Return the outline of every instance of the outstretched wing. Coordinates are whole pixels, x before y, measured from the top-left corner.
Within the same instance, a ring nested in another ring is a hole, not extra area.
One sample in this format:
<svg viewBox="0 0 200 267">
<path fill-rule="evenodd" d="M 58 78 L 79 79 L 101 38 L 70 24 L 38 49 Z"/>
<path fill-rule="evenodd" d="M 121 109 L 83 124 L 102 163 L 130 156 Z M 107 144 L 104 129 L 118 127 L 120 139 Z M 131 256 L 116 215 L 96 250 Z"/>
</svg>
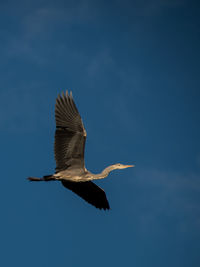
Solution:
<svg viewBox="0 0 200 267">
<path fill-rule="evenodd" d="M 84 128 L 83 123 L 77 108 L 74 102 L 71 91 L 69 95 L 66 90 L 66 94 L 62 93 L 62 96 L 59 95 L 56 100 L 55 111 L 56 128 L 55 135 L 54 151 L 56 163 L 56 172 L 69 168 L 84 168 L 84 151 L 86 136 L 86 132 Z"/>
<path fill-rule="evenodd" d="M 94 183 L 90 181 L 82 182 L 73 182 L 64 180 L 60 181 L 62 182 L 63 186 L 72 191 L 89 203 L 96 207 L 97 208 L 107 210 L 105 209 L 110 209 L 110 208 L 105 192 L 99 187 Z"/>
</svg>

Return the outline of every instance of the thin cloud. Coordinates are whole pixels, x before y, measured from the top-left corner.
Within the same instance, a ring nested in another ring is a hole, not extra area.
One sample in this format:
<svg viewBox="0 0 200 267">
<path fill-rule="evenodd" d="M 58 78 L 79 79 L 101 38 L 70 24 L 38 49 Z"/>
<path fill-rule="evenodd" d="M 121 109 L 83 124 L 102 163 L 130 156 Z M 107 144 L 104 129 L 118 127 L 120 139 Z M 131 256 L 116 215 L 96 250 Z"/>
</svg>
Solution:
<svg viewBox="0 0 200 267">
<path fill-rule="evenodd" d="M 67 29 L 70 30 L 73 25 L 79 25 L 83 23 L 87 22 L 94 16 L 95 12 L 92 12 L 92 7 L 88 6 L 87 2 L 79 1 L 78 3 L 74 4 L 64 7 L 58 5 L 55 7 L 48 5 L 38 8 L 27 9 L 20 15 L 20 19 L 18 21 L 18 30 L 17 34 L 13 33 L 6 32 L 6 35 L 4 35 L 4 41 L 1 45 L 1 51 L 3 51 L 2 55 L 10 58 L 18 56 L 23 56 L 32 61 L 40 65 L 48 64 L 50 59 L 45 54 L 43 50 L 40 51 L 40 46 L 47 42 L 48 43 L 54 42 L 55 50 L 59 51 L 62 46 L 62 42 L 56 42 L 55 35 L 60 29 L 64 27 L 67 35 Z M 66 42 L 64 46 L 65 52 L 67 51 Z M 49 44 L 44 51 L 48 50 Z"/>
<path fill-rule="evenodd" d="M 182 232 L 196 234 L 200 229 L 200 205 L 196 201 L 200 193 L 200 182 L 199 175 L 194 173 L 183 174 L 180 172 L 168 172 L 155 170 L 137 171 L 136 167 L 135 172 L 136 179 L 134 179 L 135 186 L 141 189 L 141 194 L 139 197 L 139 212 L 138 222 L 143 230 L 148 229 L 148 225 L 156 224 L 157 225 L 160 217 L 169 219 L 172 218 L 176 221 L 177 232 Z M 193 228 L 190 228 L 192 224 Z"/>
<path fill-rule="evenodd" d="M 44 86 L 35 84 L 31 86 L 29 83 L 29 88 L 25 87 L 17 88 L 9 88 L 0 91 L 0 124 L 1 132 L 12 132 L 19 133 L 24 132 L 22 133 L 32 132 L 42 127 L 46 127 L 48 124 L 48 120 L 49 116 L 45 116 L 45 113 L 49 113 L 48 110 L 49 109 L 47 100 L 48 92 L 46 95 L 44 92 Z"/>
</svg>

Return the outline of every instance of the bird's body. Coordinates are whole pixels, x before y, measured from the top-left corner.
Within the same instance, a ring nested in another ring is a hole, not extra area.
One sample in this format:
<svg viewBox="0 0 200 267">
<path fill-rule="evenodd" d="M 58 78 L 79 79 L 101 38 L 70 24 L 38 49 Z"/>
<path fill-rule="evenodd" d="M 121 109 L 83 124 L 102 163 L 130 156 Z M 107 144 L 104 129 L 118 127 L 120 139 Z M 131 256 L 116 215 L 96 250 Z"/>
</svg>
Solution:
<svg viewBox="0 0 200 267">
<path fill-rule="evenodd" d="M 74 182 L 80 182 L 89 181 L 93 180 L 93 174 L 86 170 L 79 168 L 81 169 L 76 169 L 66 170 L 56 173 L 54 176 L 56 180 L 66 180 Z"/>
<path fill-rule="evenodd" d="M 66 92 L 66 94 L 59 95 L 56 100 L 55 111 L 56 127 L 55 136 L 54 151 L 56 163 L 56 170 L 55 174 L 45 176 L 42 178 L 29 177 L 29 181 L 49 181 L 56 180 L 61 181 L 64 186 L 77 194 L 93 205 L 98 208 L 109 209 L 109 205 L 104 191 L 98 186 L 91 182 L 92 180 L 101 179 L 107 177 L 110 172 L 115 169 L 121 169 L 131 167 L 133 167 L 133 165 L 114 164 L 106 168 L 99 174 L 94 174 L 88 171 L 85 167 L 84 156 L 84 152 L 86 137 L 86 131 L 79 113 L 73 100 L 71 93 Z"/>
</svg>

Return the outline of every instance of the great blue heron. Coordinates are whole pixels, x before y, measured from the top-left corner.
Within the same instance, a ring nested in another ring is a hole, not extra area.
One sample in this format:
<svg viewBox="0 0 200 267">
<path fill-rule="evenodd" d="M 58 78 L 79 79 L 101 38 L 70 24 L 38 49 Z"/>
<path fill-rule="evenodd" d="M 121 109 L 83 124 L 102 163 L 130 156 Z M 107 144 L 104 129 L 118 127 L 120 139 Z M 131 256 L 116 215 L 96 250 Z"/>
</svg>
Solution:
<svg viewBox="0 0 200 267">
<path fill-rule="evenodd" d="M 125 165 L 118 163 L 105 168 L 100 174 L 93 174 L 85 168 L 84 156 L 84 152 L 86 137 L 86 131 L 79 113 L 72 96 L 72 93 L 68 94 L 67 90 L 65 95 L 63 92 L 61 97 L 60 95 L 56 98 L 55 111 L 56 126 L 54 149 L 56 164 L 56 169 L 55 174 L 44 176 L 41 178 L 29 177 L 29 181 L 53 181 L 51 180 L 61 181 L 64 187 L 69 189 L 97 208 L 106 210 L 110 208 L 105 192 L 99 187 L 91 181 L 93 180 L 105 178 L 112 170 L 132 167 L 135 165 Z"/>
</svg>

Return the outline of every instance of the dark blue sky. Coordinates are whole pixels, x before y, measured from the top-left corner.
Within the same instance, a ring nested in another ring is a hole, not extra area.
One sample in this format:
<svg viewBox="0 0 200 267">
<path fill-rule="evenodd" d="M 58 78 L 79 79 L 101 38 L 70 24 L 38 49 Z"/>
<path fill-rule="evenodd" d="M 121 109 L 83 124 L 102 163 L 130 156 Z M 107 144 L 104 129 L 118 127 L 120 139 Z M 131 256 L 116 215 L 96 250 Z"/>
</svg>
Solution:
<svg viewBox="0 0 200 267">
<path fill-rule="evenodd" d="M 200 107 L 200 25 L 198 1 L 176 0 L 126 1 L 30 1 L 0 1 L 0 8 L 0 136 L 1 177 L 0 196 L 1 209 L 0 236 L 1 266 L 41 267 L 88 266 L 184 267 L 189 266 L 196 267 L 200 266 Z M 117 162 L 130 164 L 136 161 L 136 168 L 113 172 L 107 179 L 97 182 L 106 191 L 112 210 L 107 212 L 97 210 L 57 183 L 32 184 L 26 181 L 27 176 L 41 176 L 54 172 L 55 165 L 53 151 L 54 131 L 55 127 L 54 116 L 55 98 L 60 92 L 71 88 L 76 103 L 82 116 L 88 137 L 86 145 L 86 167 L 93 172 L 99 172 L 106 166 Z"/>
</svg>

